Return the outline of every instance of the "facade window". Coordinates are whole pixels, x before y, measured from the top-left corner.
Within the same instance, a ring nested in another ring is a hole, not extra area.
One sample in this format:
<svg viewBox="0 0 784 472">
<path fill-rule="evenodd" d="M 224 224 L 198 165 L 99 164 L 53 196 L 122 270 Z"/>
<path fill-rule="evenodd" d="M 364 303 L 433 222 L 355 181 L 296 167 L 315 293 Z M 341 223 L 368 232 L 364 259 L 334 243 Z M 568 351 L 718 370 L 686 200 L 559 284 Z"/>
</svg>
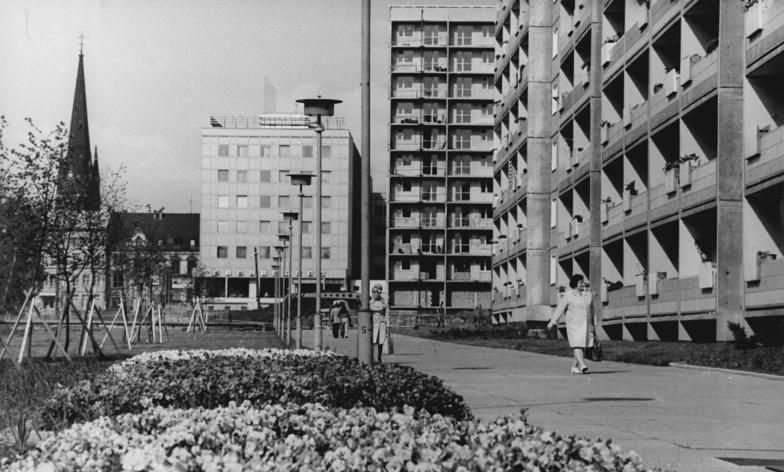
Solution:
<svg viewBox="0 0 784 472">
<path fill-rule="evenodd" d="M 471 140 L 470 131 L 464 130 L 458 130 L 455 135 L 455 149 L 470 149 L 471 145 Z"/>
<path fill-rule="evenodd" d="M 322 225 L 322 234 L 331 234 L 331 222 L 322 222 L 321 227 Z"/>
<path fill-rule="evenodd" d="M 88 274 L 84 274 L 82 277 L 82 283 L 83 287 L 88 288 L 90 284 L 90 275 Z"/>
<path fill-rule="evenodd" d="M 236 198 L 236 208 L 248 208 L 248 199 L 247 195 L 238 195 Z"/>
<path fill-rule="evenodd" d="M 270 247 L 268 246 L 260 246 L 258 250 L 259 250 L 259 257 L 263 259 L 269 259 L 270 257 Z"/>
<path fill-rule="evenodd" d="M 482 53 L 482 59 L 484 64 L 492 64 L 494 59 L 493 54 L 493 53 L 489 51 L 486 51 Z"/>
<path fill-rule="evenodd" d="M 263 145 L 261 146 L 260 147 L 260 157 L 270 157 L 271 155 L 271 146 L 269 145 Z"/>
<path fill-rule="evenodd" d="M 312 158 L 313 156 L 313 146 L 311 145 L 303 145 L 302 148 L 302 157 L 305 158 Z"/>
<path fill-rule="evenodd" d="M 260 208 L 270 208 L 271 206 L 271 197 L 268 195 L 261 195 L 260 198 Z"/>
<path fill-rule="evenodd" d="M 455 97 L 471 97 L 472 87 L 472 78 L 468 77 L 462 77 L 457 79 L 455 83 Z"/>
<path fill-rule="evenodd" d="M 219 169 L 217 172 L 218 182 L 228 182 L 229 178 L 229 170 L 225 169 Z"/>
<path fill-rule="evenodd" d="M 279 157 L 289 157 L 291 156 L 290 147 L 289 145 L 280 145 L 279 148 Z"/>
<path fill-rule="evenodd" d="M 410 270 L 411 268 L 411 263 L 410 259 L 407 258 L 402 260 L 401 265 L 402 270 Z"/>
<path fill-rule="evenodd" d="M 414 26 L 412 25 L 402 25 L 400 30 L 400 36 L 404 36 L 409 37 L 413 36 L 414 32 Z"/>
<path fill-rule="evenodd" d="M 483 117 L 491 116 L 492 114 L 493 106 L 490 104 L 486 104 L 488 105 L 484 105 L 481 109 L 481 113 Z"/>
<path fill-rule="evenodd" d="M 480 259 L 478 262 L 478 267 L 480 271 L 489 271 L 490 269 L 490 260 L 489 260 L 485 258 L 484 259 Z"/>
<path fill-rule="evenodd" d="M 217 232 L 220 233 L 227 233 L 228 231 L 228 222 L 226 221 L 218 221 L 217 224 Z"/>
<path fill-rule="evenodd" d="M 460 52 L 456 54 L 455 72 L 470 72 L 472 69 L 472 53 L 468 52 Z"/>
<path fill-rule="evenodd" d="M 308 246 L 303 246 L 302 249 L 302 258 L 305 259 L 312 259 L 312 247 Z"/>
<path fill-rule="evenodd" d="M 321 258 L 324 259 L 330 259 L 331 251 L 329 247 L 322 247 L 321 254 Z"/>
<path fill-rule="evenodd" d="M 271 222 L 267 220 L 260 220 L 259 223 L 259 233 L 264 234 L 268 234 L 270 231 L 271 226 Z"/>
<path fill-rule="evenodd" d="M 247 171 L 245 170 L 238 170 L 237 173 L 237 182 L 240 183 L 246 183 L 247 181 Z"/>
<path fill-rule="evenodd" d="M 455 123 L 471 123 L 471 104 L 458 104 L 455 109 Z"/>
<path fill-rule="evenodd" d="M 289 229 L 288 222 L 286 221 L 279 221 L 278 224 L 278 234 L 287 234 L 289 233 Z"/>
<path fill-rule="evenodd" d="M 124 281 L 124 275 L 122 271 L 121 270 L 117 270 L 112 273 L 112 287 L 115 288 L 119 288 L 123 287 Z"/>
<path fill-rule="evenodd" d="M 247 256 L 247 247 L 245 246 L 237 246 L 236 249 L 236 258 L 241 259 L 245 259 Z"/>
<path fill-rule="evenodd" d="M 311 232 L 312 222 L 310 221 L 303 221 L 302 224 L 302 233 L 305 234 L 310 234 Z"/>
<path fill-rule="evenodd" d="M 229 155 L 229 145 L 227 144 L 222 144 L 218 145 L 218 156 L 223 157 L 228 157 Z"/>
<path fill-rule="evenodd" d="M 278 197 L 278 207 L 281 208 L 289 208 L 290 206 L 290 197 L 285 195 L 283 195 Z"/>
<path fill-rule="evenodd" d="M 410 181 L 406 181 L 402 182 L 402 191 L 405 192 L 410 192 L 412 188 L 412 185 Z"/>
<path fill-rule="evenodd" d="M 322 196 L 322 209 L 327 209 L 331 208 L 331 197 L 327 196 Z"/>
<path fill-rule="evenodd" d="M 260 173 L 260 182 L 265 183 L 271 182 L 271 171 L 269 170 L 261 170 Z"/>
<path fill-rule="evenodd" d="M 454 171 L 455 175 L 469 175 L 471 171 L 471 160 L 470 156 L 459 156 L 455 159 L 454 164 Z"/>
<path fill-rule="evenodd" d="M 303 199 L 303 208 L 313 208 L 313 197 L 311 196 L 304 196 Z"/>
<path fill-rule="evenodd" d="M 237 148 L 237 156 L 240 157 L 247 157 L 248 155 L 248 145 L 238 145 Z"/>
<path fill-rule="evenodd" d="M 229 208 L 229 197 L 226 195 L 219 195 L 218 198 L 218 208 Z"/>
<path fill-rule="evenodd" d="M 236 224 L 236 231 L 238 234 L 242 234 L 247 233 L 247 221 L 237 221 Z"/>
<path fill-rule="evenodd" d="M 322 158 L 331 158 L 332 156 L 332 146 L 328 145 L 324 145 L 323 147 L 322 145 Z"/>
<path fill-rule="evenodd" d="M 483 193 L 488 193 L 492 192 L 492 186 L 491 182 L 486 181 L 482 181 L 480 184 L 480 191 Z"/>
<path fill-rule="evenodd" d="M 493 35 L 493 27 L 488 25 L 483 25 L 482 28 L 482 36 L 486 38 L 491 38 Z"/>
<path fill-rule="evenodd" d="M 222 259 L 224 259 L 228 257 L 228 248 L 225 246 L 217 246 L 217 258 Z"/>
<path fill-rule="evenodd" d="M 455 41 L 455 45 L 472 45 L 472 27 L 468 26 L 458 26 L 456 32 Z"/>
</svg>

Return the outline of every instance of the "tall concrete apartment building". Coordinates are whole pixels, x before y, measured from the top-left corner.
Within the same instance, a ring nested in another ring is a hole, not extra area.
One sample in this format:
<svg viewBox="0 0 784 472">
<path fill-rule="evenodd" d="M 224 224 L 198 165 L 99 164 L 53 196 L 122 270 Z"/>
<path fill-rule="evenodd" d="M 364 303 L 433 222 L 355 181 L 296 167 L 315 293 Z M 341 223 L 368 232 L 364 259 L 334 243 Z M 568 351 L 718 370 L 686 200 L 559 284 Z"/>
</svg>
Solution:
<svg viewBox="0 0 784 472">
<path fill-rule="evenodd" d="M 762 336 L 781 324 L 784 311 L 784 127 L 784 97 L 778 85 L 784 72 L 784 2 L 720 0 L 562 0 L 554 1 L 502 0 L 497 3 L 495 86 L 501 99 L 494 111 L 496 140 L 499 144 L 494 167 L 494 189 L 499 197 L 494 208 L 496 246 L 493 261 L 493 312 L 496 320 L 545 320 L 571 274 L 587 275 L 593 283 L 603 334 L 613 339 L 710 341 L 731 339 L 728 322 L 738 322 Z"/>
<path fill-rule="evenodd" d="M 212 117 L 210 127 L 202 128 L 202 184 L 200 232 L 201 249 L 200 259 L 207 276 L 208 297 L 217 308 L 249 308 L 255 306 L 256 278 L 260 279 L 261 304 L 273 301 L 275 272 L 272 267 L 277 253 L 275 247 L 281 245 L 278 234 L 289 234 L 289 225 L 281 212 L 299 209 L 299 188 L 291 185 L 289 172 L 308 172 L 314 174 L 316 169 L 315 136 L 307 116 L 293 114 L 264 114 L 257 117 Z M 346 290 L 359 271 L 359 235 L 353 228 L 359 224 L 359 154 L 342 118 L 326 118 L 324 122 L 322 157 L 322 286 L 325 291 Z M 303 293 L 315 292 L 316 240 L 314 203 L 315 185 L 314 179 L 311 185 L 303 187 Z M 293 222 L 294 242 L 292 271 L 295 287 L 298 273 L 297 222 Z M 258 252 L 258 275 L 255 271 L 254 247 Z M 288 260 L 279 273 L 289 275 Z"/>
<path fill-rule="evenodd" d="M 492 215 L 493 79 L 494 52 L 493 5 L 484 6 L 394 6 L 390 7 L 390 145 L 387 247 L 387 277 L 390 307 L 397 314 L 434 315 L 439 308 L 454 313 L 490 304 Z"/>
</svg>

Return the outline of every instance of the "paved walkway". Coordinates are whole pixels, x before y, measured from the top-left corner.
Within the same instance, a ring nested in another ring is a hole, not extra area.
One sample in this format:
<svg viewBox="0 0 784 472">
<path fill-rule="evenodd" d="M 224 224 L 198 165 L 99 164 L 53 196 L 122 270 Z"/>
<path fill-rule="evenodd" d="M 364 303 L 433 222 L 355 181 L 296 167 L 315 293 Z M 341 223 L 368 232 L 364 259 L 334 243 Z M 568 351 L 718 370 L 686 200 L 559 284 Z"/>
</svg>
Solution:
<svg viewBox="0 0 784 472">
<path fill-rule="evenodd" d="M 743 458 L 748 465 L 756 462 L 751 459 L 775 461 L 784 471 L 784 380 L 670 367 L 656 367 L 613 362 L 589 363 L 590 375 L 569 374 L 571 359 L 518 351 L 478 347 L 396 335 L 395 340 L 396 355 L 385 356 L 384 361 L 413 367 L 422 372 L 439 377 L 451 388 L 463 396 L 476 416 L 484 420 L 493 419 L 500 415 L 515 414 L 525 407 L 530 423 L 568 435 L 574 434 L 591 438 L 611 438 L 625 450 L 634 450 L 641 454 L 646 464 L 681 471 L 716 471 L 759 472 L 767 470 L 759 464 L 740 466 L 718 458 Z M 356 330 L 352 330 L 348 339 L 332 339 L 331 332 L 324 330 L 323 348 L 356 356 Z M 306 347 L 313 346 L 313 331 L 304 331 L 303 342 Z"/>
</svg>

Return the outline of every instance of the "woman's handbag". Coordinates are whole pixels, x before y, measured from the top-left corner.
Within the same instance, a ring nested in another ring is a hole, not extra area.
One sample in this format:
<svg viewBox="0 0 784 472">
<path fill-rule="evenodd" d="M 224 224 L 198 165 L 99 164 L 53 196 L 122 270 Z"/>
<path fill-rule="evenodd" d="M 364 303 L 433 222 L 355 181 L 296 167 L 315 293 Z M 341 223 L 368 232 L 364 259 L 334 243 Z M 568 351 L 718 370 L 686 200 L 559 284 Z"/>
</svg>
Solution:
<svg viewBox="0 0 784 472">
<path fill-rule="evenodd" d="M 592 361 L 599 362 L 603 361 L 603 348 L 601 344 L 598 339 L 594 338 L 593 345 L 589 350 L 589 356 Z"/>
<path fill-rule="evenodd" d="M 386 339 L 383 345 L 383 353 L 386 354 L 394 354 L 394 346 L 392 338 L 390 333 L 387 331 Z"/>
</svg>

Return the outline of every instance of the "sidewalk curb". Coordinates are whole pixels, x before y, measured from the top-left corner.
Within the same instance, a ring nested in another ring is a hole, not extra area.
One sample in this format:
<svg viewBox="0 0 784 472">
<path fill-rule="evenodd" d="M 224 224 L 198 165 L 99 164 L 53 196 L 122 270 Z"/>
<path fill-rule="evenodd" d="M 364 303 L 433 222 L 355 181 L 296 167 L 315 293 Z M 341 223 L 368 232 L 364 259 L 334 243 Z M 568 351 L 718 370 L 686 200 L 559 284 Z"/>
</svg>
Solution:
<svg viewBox="0 0 784 472">
<path fill-rule="evenodd" d="M 747 371 L 731 369 L 711 367 L 701 366 L 677 362 L 669 362 L 669 367 L 681 368 L 682 369 L 697 370 L 730 374 L 735 375 L 748 376 L 771 380 L 784 381 L 784 376 Z"/>
</svg>

